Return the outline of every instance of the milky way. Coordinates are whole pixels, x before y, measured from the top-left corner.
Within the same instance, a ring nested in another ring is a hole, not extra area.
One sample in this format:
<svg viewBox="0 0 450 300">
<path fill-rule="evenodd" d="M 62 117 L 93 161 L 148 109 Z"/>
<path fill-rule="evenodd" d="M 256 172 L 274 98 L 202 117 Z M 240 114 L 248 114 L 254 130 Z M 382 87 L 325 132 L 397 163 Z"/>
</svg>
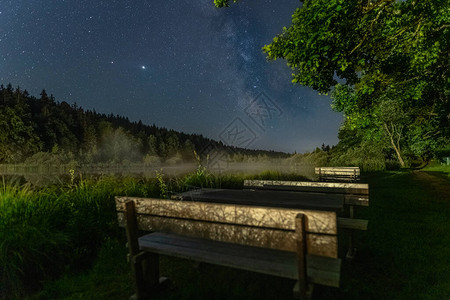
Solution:
<svg viewBox="0 0 450 300">
<path fill-rule="evenodd" d="M 308 88 L 291 85 L 291 71 L 283 61 L 267 62 L 260 48 L 291 23 L 290 17 L 300 2 L 294 0 L 260 1 L 244 1 L 227 9 L 215 9 L 212 0 L 180 1 L 106 1 L 86 0 L 46 1 L 2 0 L 0 8 L 0 83 L 26 88 L 30 94 L 38 97 L 42 88 L 54 95 L 57 101 L 66 101 L 98 112 L 120 114 L 134 121 L 141 120 L 146 123 L 191 133 L 198 133 L 219 140 L 226 129 L 243 123 L 255 136 L 247 147 L 300 152 L 311 150 L 322 144 L 335 144 L 342 116 L 330 110 L 330 99 Z"/>
</svg>

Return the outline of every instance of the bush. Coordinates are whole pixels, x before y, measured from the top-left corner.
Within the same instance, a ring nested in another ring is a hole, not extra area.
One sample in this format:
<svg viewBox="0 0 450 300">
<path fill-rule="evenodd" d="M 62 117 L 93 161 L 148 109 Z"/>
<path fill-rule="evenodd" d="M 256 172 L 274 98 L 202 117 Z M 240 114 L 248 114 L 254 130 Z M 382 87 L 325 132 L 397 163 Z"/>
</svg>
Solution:
<svg viewBox="0 0 450 300">
<path fill-rule="evenodd" d="M 330 165 L 335 166 L 356 166 L 360 167 L 364 171 L 378 171 L 386 169 L 386 163 L 385 156 L 382 149 L 375 147 L 364 142 L 360 146 L 353 148 L 349 149 L 341 154 L 335 153 L 330 161 Z"/>
</svg>

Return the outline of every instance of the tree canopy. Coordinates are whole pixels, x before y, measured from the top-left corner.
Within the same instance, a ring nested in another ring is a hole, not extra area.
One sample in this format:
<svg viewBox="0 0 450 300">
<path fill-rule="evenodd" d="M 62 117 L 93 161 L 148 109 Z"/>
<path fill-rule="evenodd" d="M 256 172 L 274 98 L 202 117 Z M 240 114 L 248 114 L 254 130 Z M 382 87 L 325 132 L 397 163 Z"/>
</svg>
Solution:
<svg viewBox="0 0 450 300">
<path fill-rule="evenodd" d="M 345 129 L 358 131 L 363 140 L 381 145 L 385 143 L 393 150 L 401 165 L 405 165 L 403 158 L 405 154 L 416 157 L 429 158 L 438 148 L 442 148 L 449 143 L 450 131 L 449 71 L 450 11 L 450 0 L 306 0 L 293 14 L 291 27 L 283 28 L 281 33 L 273 39 L 272 43 L 263 47 L 269 61 L 284 58 L 293 72 L 292 82 L 313 88 L 321 93 L 330 93 L 333 100 L 332 104 L 333 110 L 345 113 Z M 228 6 L 228 1 L 216 1 L 218 7 Z"/>
</svg>

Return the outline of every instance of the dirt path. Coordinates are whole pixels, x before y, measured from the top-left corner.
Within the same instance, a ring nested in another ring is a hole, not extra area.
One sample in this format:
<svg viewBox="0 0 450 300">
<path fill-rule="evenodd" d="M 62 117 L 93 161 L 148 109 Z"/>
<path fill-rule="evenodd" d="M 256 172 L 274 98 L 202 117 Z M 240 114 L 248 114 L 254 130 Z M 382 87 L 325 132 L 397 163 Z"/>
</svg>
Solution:
<svg viewBox="0 0 450 300">
<path fill-rule="evenodd" d="M 443 177 L 446 176 L 436 172 L 414 171 L 413 174 L 413 178 L 425 184 L 429 185 L 439 198 L 439 199 L 446 200 L 450 203 L 450 177 Z"/>
</svg>

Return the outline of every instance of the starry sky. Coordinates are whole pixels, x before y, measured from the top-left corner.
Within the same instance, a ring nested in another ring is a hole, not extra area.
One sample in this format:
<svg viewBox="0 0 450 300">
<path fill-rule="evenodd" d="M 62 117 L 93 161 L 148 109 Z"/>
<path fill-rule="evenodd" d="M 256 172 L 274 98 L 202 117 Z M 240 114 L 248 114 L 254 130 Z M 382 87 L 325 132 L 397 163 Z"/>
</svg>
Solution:
<svg viewBox="0 0 450 300">
<path fill-rule="evenodd" d="M 282 60 L 268 62 L 261 50 L 283 27 L 290 25 L 292 12 L 301 4 L 295 0 L 245 0 L 226 9 L 215 8 L 212 0 L 120 0 L 32 0 L 0 0 L 0 83 L 19 86 L 38 98 L 43 88 L 60 102 L 76 103 L 83 108 L 126 116 L 132 120 L 189 133 L 196 133 L 236 146 L 290 152 L 309 152 L 323 143 L 331 145 L 338 143 L 337 134 L 343 115 L 330 110 L 330 98 L 311 89 L 291 83 L 291 71 Z"/>
</svg>

